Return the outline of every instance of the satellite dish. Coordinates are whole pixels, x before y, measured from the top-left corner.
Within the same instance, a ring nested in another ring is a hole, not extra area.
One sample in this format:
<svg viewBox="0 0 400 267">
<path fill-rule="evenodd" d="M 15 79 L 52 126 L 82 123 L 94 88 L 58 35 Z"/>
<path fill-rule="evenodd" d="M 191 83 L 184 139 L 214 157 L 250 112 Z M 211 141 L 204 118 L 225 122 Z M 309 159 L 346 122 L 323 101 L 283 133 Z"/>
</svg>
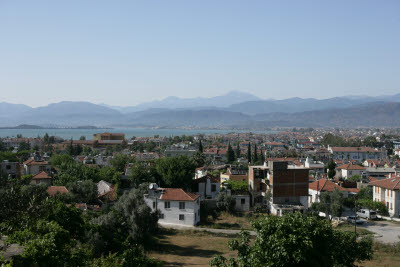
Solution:
<svg viewBox="0 0 400 267">
<path fill-rule="evenodd" d="M 152 183 L 149 185 L 149 189 L 154 190 L 152 189 L 156 190 L 158 187 L 158 185 L 156 183 Z"/>
</svg>

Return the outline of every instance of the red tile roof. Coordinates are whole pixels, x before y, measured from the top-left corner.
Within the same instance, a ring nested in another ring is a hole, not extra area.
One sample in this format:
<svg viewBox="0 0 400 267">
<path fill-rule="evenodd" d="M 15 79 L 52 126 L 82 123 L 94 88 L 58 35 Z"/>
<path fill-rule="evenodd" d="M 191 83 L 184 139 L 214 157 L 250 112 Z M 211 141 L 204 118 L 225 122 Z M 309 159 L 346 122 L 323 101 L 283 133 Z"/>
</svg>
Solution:
<svg viewBox="0 0 400 267">
<path fill-rule="evenodd" d="M 46 161 L 35 161 L 34 159 L 30 159 L 26 161 L 25 160 L 24 165 L 47 165 L 50 164 Z"/>
<path fill-rule="evenodd" d="M 362 167 L 356 164 L 348 163 L 337 167 L 337 169 L 355 170 L 364 170 L 367 168 L 363 167 Z"/>
<path fill-rule="evenodd" d="M 69 191 L 68 190 L 65 186 L 51 186 L 47 188 L 47 193 L 51 196 L 53 196 L 57 194 L 57 193 L 64 194 L 68 194 Z"/>
<path fill-rule="evenodd" d="M 52 177 L 48 175 L 45 171 L 43 171 L 33 176 L 32 179 L 52 179 Z"/>
<path fill-rule="evenodd" d="M 371 185 L 388 189 L 395 190 L 400 190 L 400 177 L 393 177 L 395 178 L 390 178 L 386 179 L 373 181 L 369 183 Z"/>
<path fill-rule="evenodd" d="M 160 188 L 160 190 L 164 190 L 164 193 L 161 195 L 160 199 L 164 200 L 177 201 L 194 201 L 201 196 L 194 193 L 188 192 L 180 188 Z"/>
<path fill-rule="evenodd" d="M 321 192 L 322 191 L 326 191 L 330 192 L 334 191 L 335 188 L 339 190 L 340 191 L 345 191 L 358 193 L 359 190 L 355 188 L 344 188 L 336 184 L 329 180 L 324 178 L 325 179 L 321 179 L 309 184 L 309 189 L 310 189 Z"/>
<path fill-rule="evenodd" d="M 193 183 L 204 183 L 208 180 L 206 179 L 210 179 L 210 182 L 213 183 L 220 183 L 219 179 L 218 179 L 214 176 L 210 174 L 208 174 L 200 178 L 193 180 Z"/>
<path fill-rule="evenodd" d="M 355 153 L 360 152 L 370 152 L 375 153 L 373 152 L 378 152 L 380 151 L 373 149 L 375 148 L 367 147 L 331 147 L 331 150 L 334 152 L 351 152 Z"/>
</svg>

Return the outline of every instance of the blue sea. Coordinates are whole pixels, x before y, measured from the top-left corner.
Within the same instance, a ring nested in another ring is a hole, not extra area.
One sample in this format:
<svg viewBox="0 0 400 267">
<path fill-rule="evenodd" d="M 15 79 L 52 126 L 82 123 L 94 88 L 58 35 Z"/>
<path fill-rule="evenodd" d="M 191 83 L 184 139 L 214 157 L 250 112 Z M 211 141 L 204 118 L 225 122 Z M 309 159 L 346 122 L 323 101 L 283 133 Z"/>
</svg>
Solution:
<svg viewBox="0 0 400 267">
<path fill-rule="evenodd" d="M 171 137 L 172 136 L 204 134 L 224 134 L 233 132 L 238 133 L 248 132 L 269 134 L 278 132 L 274 131 L 262 131 L 240 130 L 228 130 L 206 129 L 164 129 L 142 128 L 114 128 L 112 129 L 0 129 L 0 137 L 16 137 L 18 133 L 25 137 L 43 137 L 47 133 L 51 136 L 56 136 L 65 139 L 78 139 L 82 136 L 85 136 L 87 140 L 91 140 L 93 138 L 93 134 L 105 132 L 118 133 L 124 133 L 126 138 L 137 137 L 150 137 L 155 135 Z"/>
</svg>

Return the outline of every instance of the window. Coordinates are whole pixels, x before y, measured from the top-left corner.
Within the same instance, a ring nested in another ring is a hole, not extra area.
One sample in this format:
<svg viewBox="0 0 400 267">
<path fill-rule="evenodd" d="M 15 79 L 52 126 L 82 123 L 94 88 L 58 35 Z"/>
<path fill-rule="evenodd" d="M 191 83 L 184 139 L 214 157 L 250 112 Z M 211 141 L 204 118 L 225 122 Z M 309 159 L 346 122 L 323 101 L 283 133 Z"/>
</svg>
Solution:
<svg viewBox="0 0 400 267">
<path fill-rule="evenodd" d="M 211 186 L 211 191 L 214 192 L 216 191 L 216 186 L 217 185 L 213 184 Z"/>
<path fill-rule="evenodd" d="M 242 205 L 245 204 L 245 199 L 243 198 L 242 197 L 241 202 Z"/>
<path fill-rule="evenodd" d="M 9 170 L 11 169 L 11 165 L 6 165 L 6 169 Z"/>
<path fill-rule="evenodd" d="M 39 166 L 39 171 L 41 171 L 39 172 L 46 171 L 46 167 L 44 166 Z"/>
<path fill-rule="evenodd" d="M 159 219 L 164 219 L 165 217 L 163 213 L 162 212 L 159 216 Z"/>
<path fill-rule="evenodd" d="M 390 209 L 393 210 L 392 203 L 390 203 Z"/>
<path fill-rule="evenodd" d="M 153 201 L 153 209 L 156 209 L 156 202 Z"/>
<path fill-rule="evenodd" d="M 185 202 L 179 202 L 179 209 L 185 209 Z"/>
<path fill-rule="evenodd" d="M 179 215 L 179 220 L 184 220 L 184 215 L 182 214 Z"/>
<path fill-rule="evenodd" d="M 168 201 L 166 202 L 164 202 L 164 207 L 165 209 L 169 209 L 170 207 L 170 202 Z"/>
</svg>

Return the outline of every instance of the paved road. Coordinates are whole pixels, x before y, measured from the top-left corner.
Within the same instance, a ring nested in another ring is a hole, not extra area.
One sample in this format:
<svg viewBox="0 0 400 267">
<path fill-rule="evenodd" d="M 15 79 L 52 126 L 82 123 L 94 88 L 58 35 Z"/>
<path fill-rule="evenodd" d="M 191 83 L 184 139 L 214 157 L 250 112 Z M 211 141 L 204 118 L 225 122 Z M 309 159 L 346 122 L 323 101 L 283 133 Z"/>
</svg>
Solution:
<svg viewBox="0 0 400 267">
<path fill-rule="evenodd" d="M 400 242 L 399 235 L 400 237 L 400 224 L 393 223 L 388 221 L 369 221 L 367 222 L 366 222 L 362 225 L 358 225 L 357 227 L 363 228 L 375 233 L 375 239 L 381 242 L 388 243 L 393 243 Z"/>
</svg>

